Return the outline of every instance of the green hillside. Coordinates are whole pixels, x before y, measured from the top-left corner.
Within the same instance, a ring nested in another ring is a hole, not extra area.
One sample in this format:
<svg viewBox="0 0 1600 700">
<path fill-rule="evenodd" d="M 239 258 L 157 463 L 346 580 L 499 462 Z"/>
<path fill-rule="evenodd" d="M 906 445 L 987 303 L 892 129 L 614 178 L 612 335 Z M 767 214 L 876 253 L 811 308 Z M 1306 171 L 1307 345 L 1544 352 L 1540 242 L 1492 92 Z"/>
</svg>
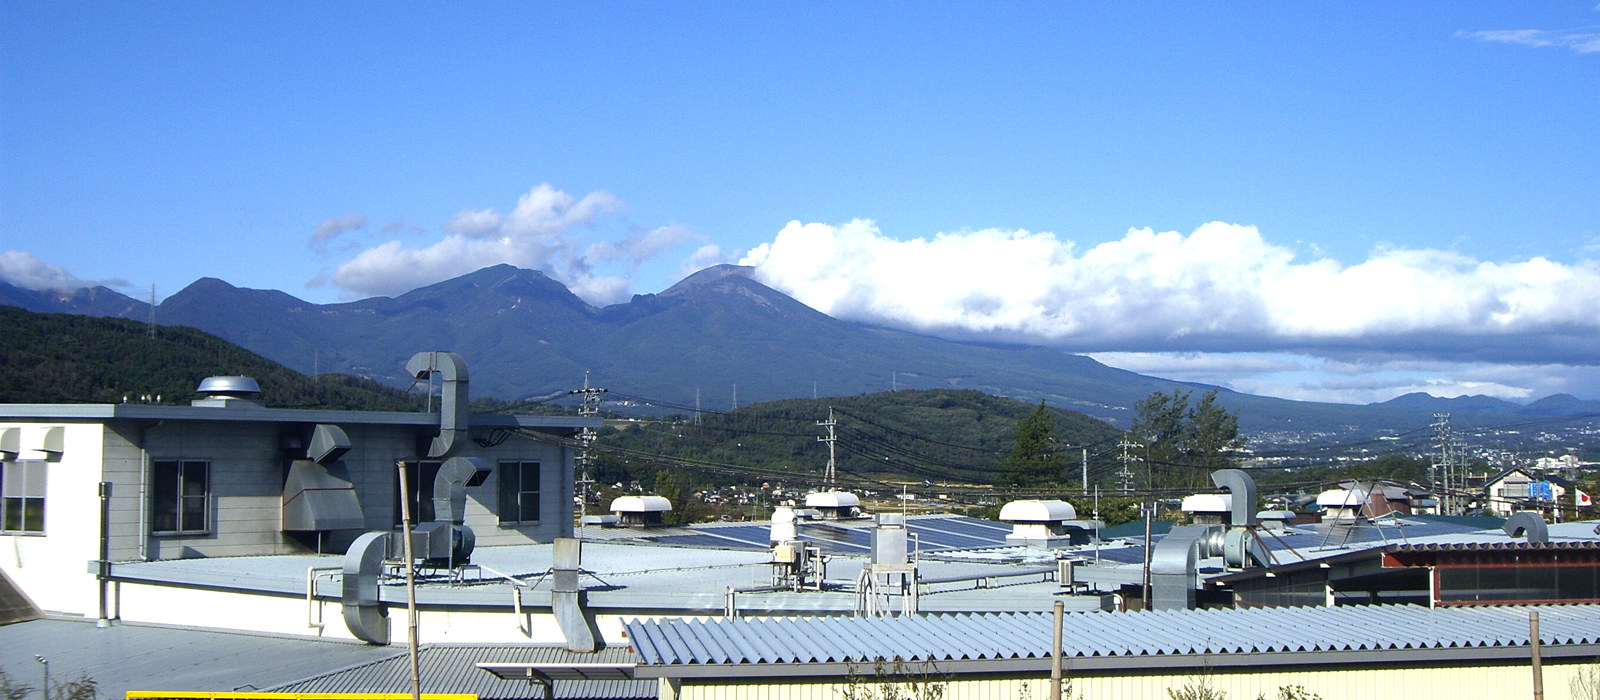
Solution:
<svg viewBox="0 0 1600 700">
<path fill-rule="evenodd" d="M 416 411 L 419 399 L 372 381 L 345 375 L 308 377 L 207 333 L 185 327 L 163 326 L 152 340 L 146 324 L 114 318 L 38 313 L 0 305 L 0 365 L 0 403 L 116 403 L 148 395 L 164 404 L 187 404 L 203 377 L 222 375 L 245 375 L 257 379 L 263 391 L 262 401 L 273 407 L 321 407 L 334 409 Z"/>
<path fill-rule="evenodd" d="M 724 413 L 702 414 L 698 422 L 686 414 L 659 421 L 613 421 L 600 438 L 601 445 L 639 452 L 727 465 L 819 483 L 827 461 L 827 446 L 817 439 L 827 431 L 815 423 L 826 418 L 831 406 L 838 424 L 838 467 L 841 480 L 905 480 L 989 484 L 998 480 L 998 463 L 1012 447 L 1017 422 L 1037 406 L 972 390 L 935 389 L 903 391 L 817 399 L 793 399 L 754 404 Z M 1095 444 L 1115 439 L 1120 433 L 1110 425 L 1079 413 L 1051 408 L 1062 445 Z M 601 461 L 600 481 L 650 480 L 656 467 L 636 459 L 607 454 Z M 1063 481 L 1070 481 L 1073 474 L 1063 474 Z"/>
</svg>

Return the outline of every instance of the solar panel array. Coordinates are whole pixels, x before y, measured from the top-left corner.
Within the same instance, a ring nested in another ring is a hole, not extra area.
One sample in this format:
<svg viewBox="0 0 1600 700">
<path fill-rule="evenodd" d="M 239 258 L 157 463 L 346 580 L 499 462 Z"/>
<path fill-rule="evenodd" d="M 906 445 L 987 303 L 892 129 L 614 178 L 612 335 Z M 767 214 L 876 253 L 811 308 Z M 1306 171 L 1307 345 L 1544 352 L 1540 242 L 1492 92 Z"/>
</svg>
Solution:
<svg viewBox="0 0 1600 700">
<path fill-rule="evenodd" d="M 1007 546 L 1006 537 L 1011 531 L 1010 525 L 961 516 L 942 516 L 925 518 L 907 518 L 907 529 L 915 538 L 915 545 L 925 552 Z M 680 546 L 750 549 L 767 549 L 770 545 L 770 529 L 768 525 L 751 524 L 697 528 L 694 534 L 667 535 L 646 538 L 658 544 Z M 865 520 L 855 527 L 824 522 L 803 522 L 799 528 L 800 537 L 831 554 L 864 554 L 870 551 L 870 530 Z"/>
</svg>

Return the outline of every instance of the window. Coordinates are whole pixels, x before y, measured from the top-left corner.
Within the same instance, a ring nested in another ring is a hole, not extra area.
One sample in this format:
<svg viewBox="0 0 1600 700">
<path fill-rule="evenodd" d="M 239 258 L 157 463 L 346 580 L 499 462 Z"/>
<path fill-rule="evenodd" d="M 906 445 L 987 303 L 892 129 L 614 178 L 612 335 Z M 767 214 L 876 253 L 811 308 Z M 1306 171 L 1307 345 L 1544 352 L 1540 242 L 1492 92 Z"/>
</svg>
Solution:
<svg viewBox="0 0 1600 700">
<path fill-rule="evenodd" d="M 536 523 L 540 518 L 540 463 L 534 462 L 502 461 L 499 465 L 499 522 L 503 524 Z"/>
<path fill-rule="evenodd" d="M 408 489 L 410 496 L 410 512 L 412 525 L 433 522 L 435 515 L 433 505 L 433 486 L 443 462 L 437 461 L 407 461 Z M 399 487 L 399 475 L 397 471 L 395 481 L 396 487 L 394 498 L 393 525 L 398 528 L 402 523 L 401 493 Z"/>
<path fill-rule="evenodd" d="M 153 532 L 188 533 L 205 532 L 209 530 L 209 462 L 193 460 L 154 461 L 151 488 L 151 522 Z"/>
<path fill-rule="evenodd" d="M 1502 491 L 1502 497 L 1507 499 L 1520 500 L 1527 499 L 1530 495 L 1529 482 L 1525 480 L 1513 481 L 1509 479 L 1503 482 Z"/>
<path fill-rule="evenodd" d="M 0 531 L 15 533 L 44 533 L 46 462 L 23 461 L 19 462 L 0 463 Z"/>
</svg>

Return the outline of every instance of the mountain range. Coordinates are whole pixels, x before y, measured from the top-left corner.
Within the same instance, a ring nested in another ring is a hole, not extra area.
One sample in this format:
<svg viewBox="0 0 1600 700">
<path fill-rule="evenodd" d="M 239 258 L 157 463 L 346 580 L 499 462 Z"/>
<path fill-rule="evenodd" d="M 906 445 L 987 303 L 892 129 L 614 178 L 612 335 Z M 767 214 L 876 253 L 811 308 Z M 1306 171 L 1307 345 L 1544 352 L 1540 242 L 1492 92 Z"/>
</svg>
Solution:
<svg viewBox="0 0 1600 700">
<path fill-rule="evenodd" d="M 342 372 L 404 388 L 412 382 L 400 368 L 416 350 L 451 349 L 469 361 L 474 394 L 509 399 L 549 396 L 582 386 L 585 376 L 620 399 L 641 398 L 724 411 L 734 404 L 802 397 L 851 395 L 895 388 L 964 388 L 1076 410 L 1126 428 L 1135 402 L 1155 391 L 1209 389 L 1112 368 L 1087 357 L 1046 348 L 968 344 L 834 319 L 752 279 L 748 268 L 721 264 L 696 273 L 658 294 L 635 295 L 629 302 L 595 308 L 541 272 L 498 265 L 396 296 L 318 305 L 279 291 L 239 288 L 219 279 L 203 278 L 160 303 L 154 311 L 158 324 L 189 326 L 211 333 L 301 372 Z M 1220 403 L 1239 412 L 1241 426 L 1251 433 L 1356 434 L 1411 430 L 1427 425 L 1434 411 L 1460 411 L 1466 424 L 1529 410 L 1554 412 L 1529 415 L 1565 415 L 1600 412 L 1600 403 L 1560 395 L 1526 406 L 1478 396 L 1466 401 L 1411 395 L 1368 406 L 1293 401 L 1221 390 Z M 0 283 L 0 303 L 33 310 L 148 320 L 151 306 L 102 286 L 65 292 L 28 290 Z"/>
</svg>

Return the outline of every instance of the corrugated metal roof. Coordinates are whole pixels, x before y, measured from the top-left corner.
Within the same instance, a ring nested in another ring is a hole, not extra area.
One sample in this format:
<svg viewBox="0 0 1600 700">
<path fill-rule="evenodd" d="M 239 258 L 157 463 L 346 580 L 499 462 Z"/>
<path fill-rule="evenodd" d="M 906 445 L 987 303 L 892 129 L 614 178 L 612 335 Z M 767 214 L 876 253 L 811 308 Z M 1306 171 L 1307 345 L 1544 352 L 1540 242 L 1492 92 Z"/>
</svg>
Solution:
<svg viewBox="0 0 1600 700">
<path fill-rule="evenodd" d="M 477 663 L 633 663 L 637 658 L 628 647 L 611 647 L 592 654 L 573 653 L 560 647 L 525 645 L 429 645 L 420 650 L 419 659 L 424 692 L 474 693 L 484 700 L 540 700 L 544 698 L 542 686 L 524 681 L 506 681 L 476 667 Z M 410 693 L 410 659 L 402 650 L 399 655 L 273 687 L 272 691 L 306 693 Z M 628 700 L 657 697 L 659 685 L 653 680 L 611 681 L 580 681 L 558 680 L 553 683 L 557 699 Z"/>
<path fill-rule="evenodd" d="M 1519 646 L 1528 644 L 1528 610 L 1541 611 L 1541 636 L 1546 644 L 1600 644 L 1600 605 L 1439 608 L 1412 606 L 1205 610 L 1132 613 L 1067 613 L 1063 651 L 1068 657 L 1086 657 L 1359 651 Z M 1047 658 L 1051 640 L 1052 616 L 1043 612 L 876 618 L 782 618 L 699 621 L 672 620 L 627 622 L 627 635 L 645 665 L 868 663 L 881 658 L 900 658 L 912 663 Z"/>
<path fill-rule="evenodd" d="M 119 697 L 127 690 L 227 691 L 259 688 L 366 661 L 393 656 L 397 651 L 353 642 L 127 624 L 98 629 L 92 620 L 39 619 L 0 627 L 0 663 L 14 678 L 35 679 L 38 668 L 34 655 L 47 658 L 53 678 L 70 680 L 84 673 L 96 681 L 103 697 Z"/>
<path fill-rule="evenodd" d="M 1447 551 L 1554 551 L 1595 550 L 1600 549 L 1600 541 L 1591 540 L 1573 541 L 1553 541 L 1545 543 L 1531 543 L 1519 540 L 1455 542 L 1431 542 L 1412 544 L 1396 544 L 1386 547 L 1389 552 L 1405 552 L 1420 551 L 1424 552 Z"/>
</svg>

